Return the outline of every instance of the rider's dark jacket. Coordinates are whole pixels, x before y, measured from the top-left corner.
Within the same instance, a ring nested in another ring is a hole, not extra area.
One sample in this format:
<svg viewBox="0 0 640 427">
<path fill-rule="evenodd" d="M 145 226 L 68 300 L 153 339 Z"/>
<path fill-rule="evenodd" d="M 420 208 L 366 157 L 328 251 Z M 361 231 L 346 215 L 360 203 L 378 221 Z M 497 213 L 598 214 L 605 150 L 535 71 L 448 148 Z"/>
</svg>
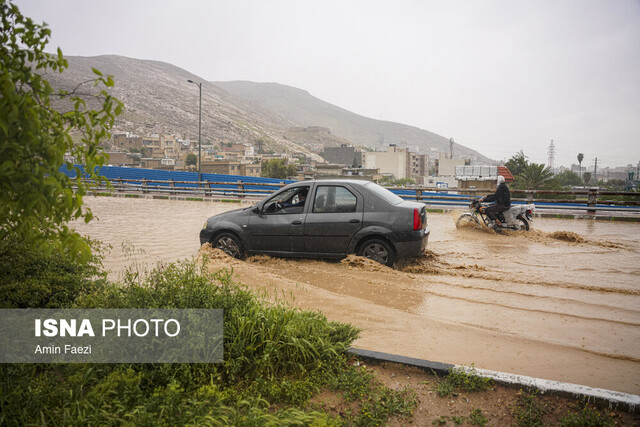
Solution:
<svg viewBox="0 0 640 427">
<path fill-rule="evenodd" d="M 485 202 L 496 202 L 496 205 L 505 207 L 509 208 L 511 203 L 510 196 L 510 191 L 506 183 L 502 182 L 497 188 L 495 194 L 489 195 L 485 197 Z"/>
</svg>

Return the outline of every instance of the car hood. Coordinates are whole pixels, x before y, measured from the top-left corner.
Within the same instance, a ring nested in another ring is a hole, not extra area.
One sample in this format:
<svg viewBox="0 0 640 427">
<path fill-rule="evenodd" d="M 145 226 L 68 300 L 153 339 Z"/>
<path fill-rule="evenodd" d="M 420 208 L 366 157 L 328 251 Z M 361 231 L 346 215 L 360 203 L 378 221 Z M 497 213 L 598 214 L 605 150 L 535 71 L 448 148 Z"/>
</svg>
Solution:
<svg viewBox="0 0 640 427">
<path fill-rule="evenodd" d="M 240 209 L 236 209 L 218 214 L 213 216 L 208 219 L 211 220 L 217 220 L 224 219 L 230 217 L 236 217 L 241 216 L 243 212 L 248 211 L 251 209 L 249 208 L 238 208 Z"/>
</svg>

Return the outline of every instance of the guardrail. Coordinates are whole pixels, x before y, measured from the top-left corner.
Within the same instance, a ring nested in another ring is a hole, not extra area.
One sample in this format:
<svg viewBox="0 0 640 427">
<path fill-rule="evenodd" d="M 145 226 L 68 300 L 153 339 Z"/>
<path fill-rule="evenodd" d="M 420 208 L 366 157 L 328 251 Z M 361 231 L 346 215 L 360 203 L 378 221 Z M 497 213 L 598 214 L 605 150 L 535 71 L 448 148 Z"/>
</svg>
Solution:
<svg viewBox="0 0 640 427">
<path fill-rule="evenodd" d="M 93 190 L 100 191 L 155 193 L 209 197 L 248 199 L 261 199 L 286 185 L 285 181 L 278 183 L 262 183 L 238 181 L 193 181 L 111 178 L 109 187 L 104 184 L 97 184 Z M 517 203 L 535 203 L 537 209 L 585 211 L 589 214 L 594 214 L 598 211 L 620 211 L 640 215 L 640 192 L 630 192 L 602 191 L 596 188 L 566 191 L 542 190 L 512 190 L 512 202 Z M 422 202 L 429 206 L 452 207 L 465 207 L 473 198 L 491 193 L 490 191 L 475 189 L 446 189 L 422 187 L 386 187 L 404 199 Z M 605 196 L 624 196 L 634 198 L 634 200 L 608 200 Z M 562 199 L 538 197 L 543 195 L 566 196 Z M 513 197 L 517 195 L 523 195 L 526 197 Z"/>
<path fill-rule="evenodd" d="M 166 193 L 174 195 L 185 194 L 208 197 L 213 196 L 233 197 L 242 198 L 261 198 L 276 191 L 286 185 L 288 185 L 284 182 L 278 183 L 251 183 L 240 181 L 233 182 L 227 181 L 195 181 L 161 180 L 133 179 L 113 178 L 109 180 L 112 191 L 121 192 L 133 191 L 145 193 Z M 95 189 L 100 190 L 107 190 L 108 186 L 100 185 Z"/>
<path fill-rule="evenodd" d="M 602 190 L 594 188 L 577 190 L 511 190 L 512 202 L 516 203 L 535 203 L 538 209 L 583 210 L 590 214 L 596 213 L 596 211 L 620 211 L 640 213 L 640 192 L 626 192 Z M 400 194 L 405 198 L 421 201 L 431 202 L 435 199 L 441 201 L 437 204 L 468 204 L 473 198 L 492 193 L 492 191 L 475 189 L 437 189 L 405 187 L 401 188 L 388 188 L 399 193 L 409 192 L 409 194 Z M 611 200 L 604 198 L 608 196 L 623 196 L 627 198 L 633 198 L 636 200 Z M 544 195 L 565 196 L 565 198 L 540 198 Z M 446 194 L 434 196 L 430 193 L 435 191 Z M 526 197 L 513 197 L 518 195 L 523 195 Z M 411 197 L 412 192 L 416 195 Z"/>
</svg>

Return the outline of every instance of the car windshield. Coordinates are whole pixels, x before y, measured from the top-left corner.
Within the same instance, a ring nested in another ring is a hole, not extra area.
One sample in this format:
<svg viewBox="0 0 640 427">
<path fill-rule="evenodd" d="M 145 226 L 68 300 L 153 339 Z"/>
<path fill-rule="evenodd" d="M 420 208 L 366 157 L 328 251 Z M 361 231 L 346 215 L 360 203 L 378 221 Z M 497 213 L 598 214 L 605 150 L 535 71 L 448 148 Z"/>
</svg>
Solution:
<svg viewBox="0 0 640 427">
<path fill-rule="evenodd" d="M 368 183 L 364 186 L 391 204 L 396 205 L 402 202 L 403 199 L 390 191 L 374 183 Z"/>
</svg>

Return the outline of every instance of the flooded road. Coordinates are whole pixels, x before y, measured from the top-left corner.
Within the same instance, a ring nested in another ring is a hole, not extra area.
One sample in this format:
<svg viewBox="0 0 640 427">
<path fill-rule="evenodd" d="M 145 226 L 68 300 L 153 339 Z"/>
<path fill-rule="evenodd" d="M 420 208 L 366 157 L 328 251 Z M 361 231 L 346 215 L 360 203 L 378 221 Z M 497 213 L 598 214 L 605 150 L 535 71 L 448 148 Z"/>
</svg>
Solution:
<svg viewBox="0 0 640 427">
<path fill-rule="evenodd" d="M 352 323 L 363 329 L 356 347 L 454 364 L 473 364 L 477 367 L 640 394 L 640 224 L 581 220 L 534 219 L 532 232 L 501 235 L 471 228 L 455 229 L 455 213 L 429 214 L 428 220 L 432 231 L 427 253 L 422 258 L 403 263 L 392 269 L 352 256 L 340 262 L 276 259 L 260 256 L 239 262 L 211 249 L 207 251 L 212 268 L 233 267 L 237 280 L 253 288 L 267 290 L 302 308 L 322 311 L 329 319 Z M 199 251 L 198 233 L 206 218 L 216 213 L 238 208 L 238 204 L 102 197 L 87 197 L 86 203 L 100 220 L 87 224 L 75 224 L 79 231 L 113 246 L 104 263 L 114 279 L 134 259 L 151 267 L 158 261 L 170 261 L 193 256 Z"/>
</svg>

